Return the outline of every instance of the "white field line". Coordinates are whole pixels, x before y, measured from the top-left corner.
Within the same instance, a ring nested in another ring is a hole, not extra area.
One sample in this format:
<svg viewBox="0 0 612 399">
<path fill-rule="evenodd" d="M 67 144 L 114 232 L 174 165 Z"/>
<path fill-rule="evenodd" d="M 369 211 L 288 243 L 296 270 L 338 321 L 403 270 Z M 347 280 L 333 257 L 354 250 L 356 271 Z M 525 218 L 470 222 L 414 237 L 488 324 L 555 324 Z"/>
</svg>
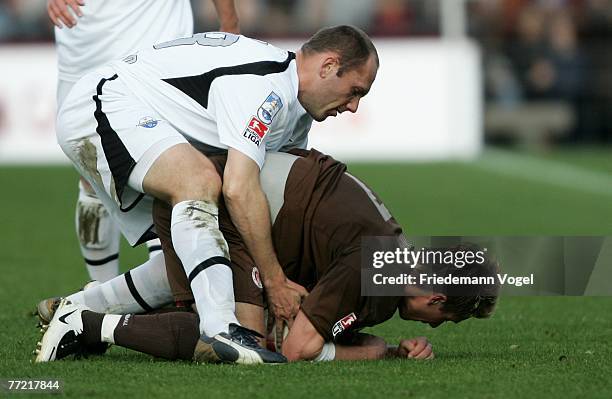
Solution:
<svg viewBox="0 0 612 399">
<path fill-rule="evenodd" d="M 506 176 L 520 178 L 531 181 L 601 195 L 612 196 L 612 174 L 593 170 L 556 161 L 540 159 L 534 156 L 513 153 L 508 151 L 487 149 L 481 158 L 474 162 L 466 165 Z"/>
</svg>

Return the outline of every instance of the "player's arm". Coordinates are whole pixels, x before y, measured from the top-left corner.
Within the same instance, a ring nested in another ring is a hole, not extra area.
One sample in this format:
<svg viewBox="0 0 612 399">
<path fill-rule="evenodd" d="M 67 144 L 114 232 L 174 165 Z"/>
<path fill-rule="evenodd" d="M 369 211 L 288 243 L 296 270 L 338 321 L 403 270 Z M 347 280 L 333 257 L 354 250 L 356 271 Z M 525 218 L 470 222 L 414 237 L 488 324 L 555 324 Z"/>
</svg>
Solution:
<svg viewBox="0 0 612 399">
<path fill-rule="evenodd" d="M 223 195 L 232 220 L 243 238 L 246 245 L 260 271 L 270 305 L 275 316 L 279 319 L 289 320 L 298 312 L 301 301 L 301 297 L 307 294 L 305 289 L 287 279 L 278 261 L 271 238 L 271 222 L 267 200 L 261 188 L 259 177 L 260 169 L 256 162 L 246 155 L 231 147 L 228 152 L 228 158 L 224 172 Z"/>
<path fill-rule="evenodd" d="M 73 10 L 76 15 L 80 17 L 83 15 L 79 7 L 85 5 L 84 0 L 48 0 L 47 5 L 47 9 L 49 17 L 55 26 L 61 29 L 64 26 L 71 28 L 77 24 L 76 19 L 69 9 L 68 6 Z"/>
<path fill-rule="evenodd" d="M 334 327 L 349 315 L 356 320 L 354 312 L 359 308 L 361 301 L 361 285 L 358 270 L 350 266 L 359 261 L 361 256 L 358 248 L 351 251 L 345 251 L 342 256 L 329 265 L 326 272 L 319 276 L 318 281 L 302 304 L 301 308 L 282 345 L 283 353 L 290 361 L 305 360 L 327 361 L 336 360 L 378 359 L 383 357 L 387 349 L 386 343 L 380 338 L 351 333 L 351 338 L 359 337 L 363 339 L 351 339 L 348 343 L 346 338 L 351 322 L 339 331 Z M 335 343 L 331 342 L 335 338 L 341 338 L 342 342 Z"/>
<path fill-rule="evenodd" d="M 381 359 L 385 357 L 387 350 L 387 346 L 385 342 L 382 338 L 366 334 L 357 334 L 356 338 L 352 341 L 350 345 L 342 344 L 326 343 L 323 337 L 316 329 L 305 314 L 300 310 L 282 346 L 283 353 L 289 361 L 310 360 L 320 361 L 343 360 L 370 360 Z"/>
<path fill-rule="evenodd" d="M 310 360 L 320 361 L 343 360 L 373 360 L 382 359 L 387 356 L 388 348 L 386 342 L 381 338 L 373 335 L 360 333 L 355 335 L 350 343 L 337 344 L 330 342 L 326 343 L 323 337 L 316 329 L 305 314 L 300 311 L 282 345 L 282 351 L 289 361 Z"/>
<path fill-rule="evenodd" d="M 299 311 L 287 336 L 284 340 L 282 346 L 282 353 L 286 356 L 289 361 L 309 360 L 313 360 L 319 356 L 323 349 L 325 342 L 324 338 L 321 336 L 307 317 L 302 311 Z"/>
<path fill-rule="evenodd" d="M 286 108 L 282 104 L 287 102 L 274 92 L 275 87 L 268 78 L 245 75 L 238 75 L 216 79 L 211 88 L 209 109 L 215 115 L 220 143 L 228 147 L 228 156 L 224 172 L 223 193 L 230 216 L 259 269 L 268 299 L 269 307 L 277 319 L 290 320 L 297 314 L 301 301 L 301 297 L 307 294 L 305 289 L 287 279 L 279 263 L 272 242 L 270 213 L 267 201 L 260 184 L 260 170 L 265 160 L 267 134 L 276 129 L 283 129 L 282 121 Z M 276 111 L 269 115 L 266 124 L 254 115 L 259 115 L 259 110 L 264 104 L 272 101 L 276 102 Z"/>
<path fill-rule="evenodd" d="M 239 25 L 239 21 L 235 6 L 234 0 L 213 0 L 220 23 L 220 31 L 238 34 L 240 33 Z"/>
<path fill-rule="evenodd" d="M 282 351 L 289 361 L 310 360 L 320 361 L 343 360 L 375 360 L 387 358 L 405 358 L 429 360 L 434 358 L 432 346 L 424 336 L 406 340 L 401 340 L 399 346 L 388 346 L 384 339 L 373 335 L 360 333 L 356 334 L 349 343 L 335 344 L 330 342 L 326 343 L 323 337 L 317 331 L 306 315 L 300 311 L 282 345 Z"/>
</svg>

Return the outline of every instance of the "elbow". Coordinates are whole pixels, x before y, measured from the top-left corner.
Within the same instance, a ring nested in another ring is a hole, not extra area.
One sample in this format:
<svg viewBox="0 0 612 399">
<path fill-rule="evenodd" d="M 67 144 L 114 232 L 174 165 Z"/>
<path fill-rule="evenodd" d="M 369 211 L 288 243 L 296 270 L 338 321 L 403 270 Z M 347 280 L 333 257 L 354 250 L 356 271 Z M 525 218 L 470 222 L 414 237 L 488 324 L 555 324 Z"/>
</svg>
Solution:
<svg viewBox="0 0 612 399">
<path fill-rule="evenodd" d="M 314 360 L 321 352 L 323 348 L 323 342 L 320 343 L 311 341 L 304 344 L 291 345 L 287 343 L 283 345 L 282 352 L 289 362 L 294 362 L 304 360 Z"/>
<path fill-rule="evenodd" d="M 229 204 L 237 204 L 243 202 L 247 200 L 247 196 L 248 190 L 246 190 L 246 184 L 242 184 L 237 181 L 226 181 L 223 185 L 222 190 L 225 201 Z"/>
</svg>

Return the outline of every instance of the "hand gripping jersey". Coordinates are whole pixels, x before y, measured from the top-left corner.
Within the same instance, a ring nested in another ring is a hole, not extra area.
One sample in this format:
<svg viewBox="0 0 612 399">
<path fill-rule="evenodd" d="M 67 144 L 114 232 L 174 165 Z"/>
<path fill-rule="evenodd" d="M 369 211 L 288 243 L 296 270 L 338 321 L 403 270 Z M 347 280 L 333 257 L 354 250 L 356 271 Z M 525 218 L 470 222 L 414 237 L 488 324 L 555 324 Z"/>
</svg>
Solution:
<svg viewBox="0 0 612 399">
<path fill-rule="evenodd" d="M 84 16 L 77 18 L 77 25 L 72 28 L 55 29 L 58 59 L 59 79 L 63 81 L 75 82 L 88 72 L 102 65 L 130 54 L 141 48 L 149 47 L 156 43 L 193 34 L 193 16 L 189 0 L 87 0 L 86 5 L 81 7 Z"/>
<path fill-rule="evenodd" d="M 157 44 L 110 65 L 123 83 L 140 101 L 153 110 L 164 120 L 190 141 L 224 149 L 233 147 L 252 159 L 262 168 L 266 149 L 275 151 L 305 147 L 312 120 L 298 101 L 298 79 L 295 54 L 275 47 L 267 43 L 242 36 L 218 32 L 208 32 Z"/>
<path fill-rule="evenodd" d="M 378 197 L 362 182 L 346 172 L 346 166 L 315 150 L 309 152 L 292 150 L 292 154 L 268 153 L 266 163 L 262 171 L 262 187 L 270 203 L 273 223 L 272 236 L 278 258 L 287 277 L 305 287 L 310 292 L 302 304 L 301 309 L 325 341 L 347 341 L 362 328 L 379 324 L 391 318 L 397 310 L 402 298 L 395 296 L 361 296 L 360 248 L 362 236 L 392 236 L 401 240 L 403 236 L 401 228 Z M 264 306 L 263 288 L 258 270 L 236 228 L 232 223 L 222 200 L 219 209 L 220 227 L 229 246 L 234 280 L 235 301 Z M 159 206 L 154 215 L 166 257 L 167 273 L 175 300 L 185 301 L 192 299 L 188 281 L 178 259 L 173 253 L 169 236 L 170 209 Z M 221 174 L 225 163 L 225 157 L 210 158 Z"/>
</svg>

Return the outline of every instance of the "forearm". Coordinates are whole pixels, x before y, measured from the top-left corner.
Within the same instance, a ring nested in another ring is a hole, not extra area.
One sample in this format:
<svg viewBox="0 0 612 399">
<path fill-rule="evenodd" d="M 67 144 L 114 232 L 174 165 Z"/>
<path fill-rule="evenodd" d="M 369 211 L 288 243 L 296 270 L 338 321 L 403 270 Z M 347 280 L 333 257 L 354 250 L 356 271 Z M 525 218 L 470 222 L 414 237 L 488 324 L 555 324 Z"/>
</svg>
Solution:
<svg viewBox="0 0 612 399">
<path fill-rule="evenodd" d="M 237 195 L 225 197 L 226 203 L 233 222 L 241 235 L 261 274 L 264 282 L 274 280 L 280 278 L 284 278 L 284 274 L 278 262 L 271 238 L 271 224 L 268 205 L 266 198 L 259 185 L 250 185 Z"/>
<path fill-rule="evenodd" d="M 359 338 L 354 343 L 348 344 L 337 344 L 312 341 L 303 342 L 302 345 L 295 345 L 291 348 L 286 349 L 283 344 L 283 353 L 287 356 L 290 361 L 297 361 L 301 360 L 312 361 L 323 361 L 342 360 L 346 361 L 365 360 L 374 360 L 385 359 L 387 352 L 387 344 L 382 338 L 367 334 L 359 334 Z M 325 346 L 332 346 L 326 348 Z"/>
<path fill-rule="evenodd" d="M 396 345 L 388 345 L 386 348 L 384 357 L 387 358 L 399 358 L 404 356 L 401 356 L 398 350 L 400 348 Z"/>
<path fill-rule="evenodd" d="M 372 360 L 385 359 L 387 352 L 387 345 L 383 338 L 367 334 L 359 334 L 359 336 L 355 343 L 350 345 L 336 345 L 336 353 L 335 360 Z"/>
<path fill-rule="evenodd" d="M 217 13 L 220 22 L 220 26 L 221 30 L 233 33 L 239 33 L 239 21 L 234 2 L 233 0 L 213 0 Z"/>
</svg>

